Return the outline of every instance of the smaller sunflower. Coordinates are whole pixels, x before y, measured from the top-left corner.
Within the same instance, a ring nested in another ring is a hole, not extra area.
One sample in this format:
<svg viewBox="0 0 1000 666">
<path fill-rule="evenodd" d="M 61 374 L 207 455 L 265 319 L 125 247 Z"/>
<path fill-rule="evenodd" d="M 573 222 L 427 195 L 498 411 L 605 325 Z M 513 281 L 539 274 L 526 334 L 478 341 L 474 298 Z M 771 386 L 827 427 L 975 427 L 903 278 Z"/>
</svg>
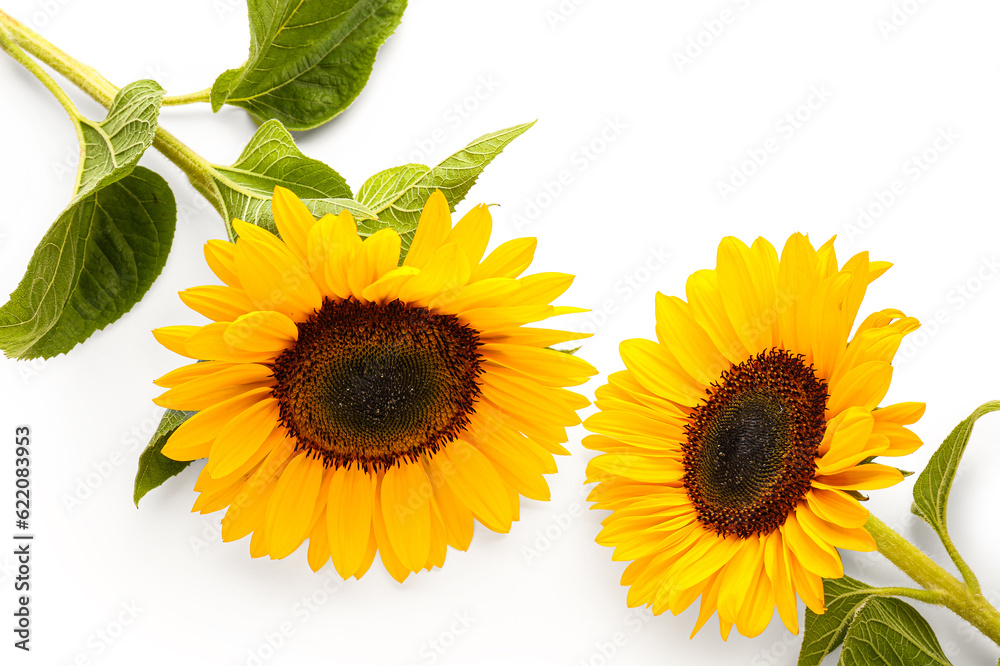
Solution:
<svg viewBox="0 0 1000 666">
<path fill-rule="evenodd" d="M 349 212 L 316 220 L 291 191 L 275 189 L 272 212 L 281 237 L 236 219 L 237 242 L 208 241 L 205 252 L 209 265 L 224 284 L 198 287 L 180 293 L 185 304 L 213 321 L 203 326 L 171 326 L 153 332 L 169 350 L 198 361 L 165 375 L 156 383 L 168 390 L 155 401 L 167 408 L 198 412 L 172 433 L 162 452 L 175 460 L 208 459 L 194 488 L 201 493 L 193 508 L 204 513 L 227 509 L 222 522 L 222 540 L 231 541 L 253 534 L 249 549 L 254 557 L 285 558 L 309 539 L 308 560 L 315 571 L 331 560 L 343 578 L 365 574 L 378 551 L 388 572 L 400 582 L 412 572 L 443 565 L 448 544 L 464 551 L 472 539 L 474 520 L 496 532 L 507 532 L 518 517 L 521 496 L 547 501 L 550 493 L 543 475 L 557 471 L 552 454 L 565 454 L 566 427 L 579 423 L 576 411 L 590 403 L 564 387 L 580 385 L 596 372 L 586 361 L 548 347 L 585 335 L 527 325 L 577 309 L 549 304 L 572 284 L 572 275 L 543 273 L 521 277 L 533 258 L 535 239 L 510 240 L 486 255 L 492 222 L 486 206 L 476 206 L 453 227 L 445 196 L 436 191 L 425 204 L 408 255 L 400 262 L 402 238 L 389 227 L 362 238 Z"/>
<path fill-rule="evenodd" d="M 853 326 L 868 285 L 891 266 L 860 253 L 838 268 L 832 240 L 816 250 L 801 233 L 788 239 L 780 259 L 772 246 L 760 237 L 750 248 L 733 237 L 721 241 L 716 269 L 696 271 L 687 282 L 687 300 L 656 294 L 656 342 L 637 338 L 621 343 L 621 354 L 627 369 L 613 374 L 596 393 L 598 412 L 587 419 L 584 446 L 601 452 L 588 465 L 588 482 L 599 482 L 590 495 L 594 508 L 611 510 L 596 541 L 615 548 L 614 560 L 633 560 L 622 576 L 629 606 L 648 605 L 656 615 L 668 609 L 677 615 L 701 597 L 701 609 L 692 636 L 717 612 L 724 640 L 734 624 L 747 637 L 761 633 L 776 609 L 789 631 L 798 633 L 797 596 L 815 613 L 824 613 L 823 578 L 840 578 L 844 574 L 838 549 L 872 551 L 876 544 L 863 528 L 869 512 L 858 503 L 858 491 L 890 487 L 904 478 L 897 469 L 871 461 L 876 456 L 901 456 L 915 451 L 922 443 L 906 426 L 918 421 L 925 408 L 922 403 L 903 403 L 877 408 L 889 389 L 893 357 L 904 335 L 916 329 L 919 322 L 894 309 L 877 312 Z"/>
</svg>

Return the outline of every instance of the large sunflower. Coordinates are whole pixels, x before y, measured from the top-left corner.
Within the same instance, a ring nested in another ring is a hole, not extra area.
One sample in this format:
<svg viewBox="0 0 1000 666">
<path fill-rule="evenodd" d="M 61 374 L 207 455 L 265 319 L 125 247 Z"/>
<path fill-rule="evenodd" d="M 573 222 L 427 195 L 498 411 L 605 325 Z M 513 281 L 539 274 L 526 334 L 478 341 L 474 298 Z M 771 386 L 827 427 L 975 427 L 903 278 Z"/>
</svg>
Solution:
<svg viewBox="0 0 1000 666">
<path fill-rule="evenodd" d="M 839 269 L 831 240 L 817 250 L 799 233 L 786 242 L 780 261 L 774 248 L 761 237 L 749 248 L 735 237 L 722 240 L 715 269 L 696 271 L 687 282 L 687 300 L 656 294 L 656 342 L 637 338 L 621 343 L 621 354 L 628 370 L 615 373 L 596 391 L 598 412 L 587 419 L 585 447 L 604 452 L 589 463 L 588 482 L 600 481 L 592 492 L 593 508 L 611 510 L 596 541 L 614 547 L 614 560 L 633 560 L 622 576 L 629 606 L 648 605 L 656 615 L 668 609 L 677 615 L 701 596 L 701 608 L 694 633 L 717 611 L 724 639 L 734 624 L 743 635 L 756 636 L 770 623 L 775 607 L 788 630 L 798 633 L 797 594 L 816 614 L 825 611 L 822 579 L 844 576 L 838 548 L 870 552 L 876 545 L 863 527 L 869 512 L 858 503 L 859 491 L 889 487 L 903 478 L 896 468 L 870 462 L 873 456 L 905 456 L 922 443 L 906 426 L 923 414 L 924 404 L 906 403 L 877 408 L 889 388 L 893 357 L 903 337 L 920 324 L 896 310 L 882 310 L 867 317 L 850 337 L 867 286 L 891 266 L 858 253 Z"/>
<path fill-rule="evenodd" d="M 581 384 L 596 371 L 583 360 L 547 347 L 584 336 L 564 331 L 524 326 L 573 309 L 549 305 L 572 283 L 572 276 L 550 272 L 520 277 L 533 259 L 535 239 L 509 240 L 484 257 L 492 226 L 487 206 L 476 206 L 452 228 L 448 203 L 439 191 L 427 200 L 407 256 L 400 266 L 401 236 L 389 227 L 362 238 L 349 212 L 316 220 L 291 192 L 277 188 L 272 211 L 280 237 L 237 219 L 237 242 L 208 241 L 207 262 L 224 284 L 198 287 L 180 293 L 187 306 L 215 321 L 202 326 L 172 326 L 153 332 L 167 349 L 202 362 L 181 367 L 156 382 L 168 390 L 155 401 L 163 407 L 197 412 L 171 435 L 162 452 L 175 460 L 208 459 L 194 487 L 201 493 L 193 509 L 206 513 L 229 507 L 222 521 L 222 539 L 232 541 L 252 533 L 251 555 L 284 558 L 309 538 L 308 561 L 315 571 L 332 558 L 339 575 L 361 577 L 378 551 L 385 567 L 399 582 L 415 571 L 443 564 L 447 544 L 464 551 L 471 541 L 474 518 L 493 531 L 507 532 L 519 513 L 519 496 L 548 500 L 549 490 L 542 475 L 556 470 L 552 453 L 565 454 L 566 427 L 580 422 L 575 412 L 589 401 L 562 387 Z"/>
</svg>

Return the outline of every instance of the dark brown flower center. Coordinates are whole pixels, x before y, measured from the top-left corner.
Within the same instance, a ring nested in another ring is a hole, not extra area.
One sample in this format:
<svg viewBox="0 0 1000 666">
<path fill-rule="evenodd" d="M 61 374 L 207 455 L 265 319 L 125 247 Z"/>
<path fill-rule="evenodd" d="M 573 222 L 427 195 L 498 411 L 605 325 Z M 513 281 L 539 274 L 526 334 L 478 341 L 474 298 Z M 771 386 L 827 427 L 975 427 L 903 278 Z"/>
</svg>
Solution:
<svg viewBox="0 0 1000 666">
<path fill-rule="evenodd" d="M 277 382 L 272 394 L 279 400 L 281 423 L 296 437 L 299 450 L 306 450 L 331 466 L 359 465 L 368 468 L 387 468 L 401 459 L 416 461 L 423 453 L 433 453 L 464 430 L 480 392 L 476 379 L 481 371 L 478 333 L 451 315 L 435 314 L 424 308 L 409 307 L 397 300 L 387 304 L 363 303 L 350 299 L 340 302 L 327 301 L 309 320 L 298 324 L 299 336 L 295 345 L 281 354 L 272 365 Z"/>
<path fill-rule="evenodd" d="M 804 364 L 801 356 L 773 348 L 732 367 L 707 391 L 708 397 L 692 413 L 684 446 L 685 486 L 703 525 L 724 536 L 733 535 L 746 538 L 754 534 L 766 534 L 779 527 L 809 489 L 815 473 L 815 462 L 826 427 L 825 410 L 828 397 L 826 382 L 816 377 L 813 367 Z"/>
</svg>

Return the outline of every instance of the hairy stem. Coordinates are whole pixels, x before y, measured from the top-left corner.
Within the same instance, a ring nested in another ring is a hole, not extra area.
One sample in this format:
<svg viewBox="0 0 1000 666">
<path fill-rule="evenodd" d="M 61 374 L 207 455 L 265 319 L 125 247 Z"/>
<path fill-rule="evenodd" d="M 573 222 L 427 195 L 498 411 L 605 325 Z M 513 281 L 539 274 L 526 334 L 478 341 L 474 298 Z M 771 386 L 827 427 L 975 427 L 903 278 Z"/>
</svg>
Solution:
<svg viewBox="0 0 1000 666">
<path fill-rule="evenodd" d="M 180 105 L 194 103 L 210 103 L 211 87 L 204 90 L 184 95 L 168 96 L 164 97 L 161 104 L 165 106 L 176 105 Z"/>
<path fill-rule="evenodd" d="M 880 553 L 927 591 L 935 593 L 937 600 L 931 602 L 945 606 L 967 621 L 1000 646 L 1000 611 L 993 607 L 978 589 L 973 589 L 947 572 L 915 546 L 872 514 L 864 527 L 874 539 Z"/>
<path fill-rule="evenodd" d="M 949 555 L 962 576 L 966 584 L 973 593 L 981 593 L 981 586 L 975 574 L 961 556 L 958 551 L 947 532 L 938 534 Z"/>
<path fill-rule="evenodd" d="M 75 122 L 82 116 L 76 106 L 65 92 L 46 71 L 30 58 L 0 23 L 0 47 L 32 74 L 47 88 Z M 79 137 L 80 133 L 78 125 L 74 122 Z"/>
<path fill-rule="evenodd" d="M 80 62 L 60 49 L 37 33 L 4 12 L 0 9 L 0 31 L 6 31 L 12 41 L 29 54 L 34 56 L 71 82 L 103 106 L 110 109 L 119 90 L 95 69 Z M 220 215 L 225 216 L 225 209 L 212 176 L 212 165 L 163 128 L 157 127 L 153 144 L 155 148 L 181 169 L 188 177 L 192 184 L 216 209 Z M 40 73 L 47 77 L 44 71 L 32 61 L 33 68 L 23 61 L 30 60 L 21 52 L 23 59 L 15 58 L 37 77 Z"/>
</svg>

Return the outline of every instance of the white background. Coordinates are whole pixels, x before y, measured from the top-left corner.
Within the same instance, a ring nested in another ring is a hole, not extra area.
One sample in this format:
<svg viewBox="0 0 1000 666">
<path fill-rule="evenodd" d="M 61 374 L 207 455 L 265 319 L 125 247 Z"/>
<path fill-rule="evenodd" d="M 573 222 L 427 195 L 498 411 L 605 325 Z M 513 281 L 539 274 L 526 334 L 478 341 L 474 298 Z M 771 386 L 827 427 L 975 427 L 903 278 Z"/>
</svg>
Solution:
<svg viewBox="0 0 1000 666">
<path fill-rule="evenodd" d="M 510 0 L 500 3 L 424 0 L 411 4 L 397 33 L 380 53 L 370 84 L 350 110 L 321 129 L 296 136 L 303 151 L 332 165 L 356 188 L 373 172 L 412 160 L 434 164 L 481 134 L 536 118 L 540 121 L 489 167 L 459 211 L 476 201 L 495 203 L 494 244 L 521 234 L 540 238 L 535 269 L 572 272 L 579 276 L 564 301 L 594 310 L 565 324 L 597 332 L 579 353 L 606 373 L 621 368 L 616 345 L 626 337 L 653 336 L 653 293 L 683 294 L 684 279 L 697 268 L 712 267 L 721 236 L 767 237 L 779 247 L 792 231 L 808 232 L 817 245 L 836 233 L 840 260 L 864 249 L 896 266 L 872 287 L 862 313 L 896 306 L 926 323 L 901 352 L 888 401 L 925 400 L 929 409 L 915 429 L 929 444 L 901 465 L 919 470 L 936 444 L 979 403 L 999 397 L 997 339 L 998 168 L 1000 43 L 995 39 L 1000 7 L 987 1 L 854 0 L 819 4 L 788 0 L 682 3 L 594 0 Z M 180 204 L 176 240 L 164 272 L 139 307 L 68 355 L 46 362 L 0 362 L 0 442 L 0 515 L 13 524 L 13 430 L 26 423 L 34 429 L 34 650 L 29 656 L 11 648 L 12 557 L 0 555 L 0 631 L 4 664 L 254 664 L 253 652 L 272 664 L 590 664 L 794 664 L 798 643 L 776 619 L 760 638 L 720 640 L 714 619 L 694 640 L 687 639 L 697 611 L 654 617 L 628 609 L 611 550 L 593 543 L 602 514 L 584 510 L 582 428 L 574 429 L 548 504 L 524 501 L 521 521 L 505 536 L 479 528 L 468 552 L 449 551 L 445 567 L 396 584 L 377 563 L 362 580 L 339 584 L 330 566 L 314 575 L 302 550 L 282 561 L 251 560 L 247 542 L 220 543 L 217 515 L 192 515 L 194 468 L 133 506 L 130 495 L 138 454 L 159 418 L 151 380 L 178 366 L 178 358 L 155 343 L 149 329 L 198 319 L 176 297 L 177 290 L 213 281 L 201 256 L 204 241 L 224 236 L 222 223 L 173 166 L 151 149 L 141 162 L 167 177 Z M 168 4 L 111 0 L 7 0 L 3 8 L 118 84 L 152 76 L 174 95 L 200 90 L 245 58 L 248 41 L 246 11 L 239 0 L 174 0 Z M 0 56 L 0 293 L 14 289 L 38 240 L 70 198 L 77 154 L 71 125 L 45 90 L 8 58 Z M 997 523 L 1000 419 L 991 415 L 977 427 L 951 501 L 952 534 L 995 600 L 1000 597 Z M 255 129 L 242 109 L 165 108 L 161 123 L 211 161 L 231 163 Z M 948 612 L 923 607 L 955 664 L 994 664 L 1000 651 Z M 870 508 L 938 558 L 943 555 L 931 532 L 908 516 L 912 480 L 873 495 Z M 847 572 L 877 584 L 906 582 L 875 555 L 846 555 Z M 753 173 L 725 198 L 719 191 L 737 169 Z M 84 112 L 99 120 L 104 111 L 73 91 Z M 775 149 L 760 167 L 744 162 L 767 146 Z M 864 229 L 858 225 L 859 207 L 875 211 Z M 893 202 L 885 194 L 899 180 Z"/>
</svg>

